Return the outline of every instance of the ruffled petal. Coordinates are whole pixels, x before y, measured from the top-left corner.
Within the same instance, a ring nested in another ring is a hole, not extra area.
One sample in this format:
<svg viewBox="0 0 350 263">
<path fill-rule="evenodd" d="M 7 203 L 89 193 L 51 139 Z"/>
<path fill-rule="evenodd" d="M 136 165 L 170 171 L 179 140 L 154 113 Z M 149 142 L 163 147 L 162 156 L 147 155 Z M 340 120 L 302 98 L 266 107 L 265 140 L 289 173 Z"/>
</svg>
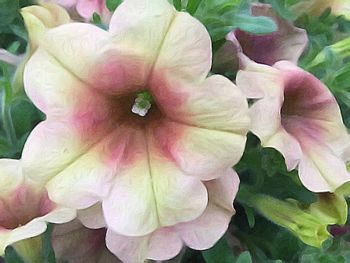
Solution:
<svg viewBox="0 0 350 263">
<path fill-rule="evenodd" d="M 345 183 L 350 181 L 350 175 L 347 171 L 345 163 L 343 160 L 333 153 L 331 149 L 319 142 L 311 140 L 307 142 L 307 138 L 305 138 L 303 142 L 303 151 L 304 155 L 299 165 L 299 175 L 301 180 L 305 187 L 314 192 L 335 192 L 336 189 Z"/>
<path fill-rule="evenodd" d="M 145 259 L 161 260 L 165 260 L 170 259 L 176 256 L 180 251 L 183 245 L 183 244 L 178 234 L 170 228 L 162 228 L 149 235 L 140 237 L 129 237 L 116 234 L 109 230 L 107 231 L 106 242 L 108 248 L 119 258 L 126 263 L 141 263 L 145 261 Z"/>
<path fill-rule="evenodd" d="M 288 170 L 292 170 L 295 169 L 302 157 L 302 151 L 299 142 L 291 135 L 286 132 L 283 127 L 280 127 L 277 132 L 273 135 L 267 140 L 265 142 L 263 145 L 265 147 L 269 147 L 274 148 L 280 152 L 284 157 L 286 165 Z"/>
<path fill-rule="evenodd" d="M 208 190 L 209 198 L 209 202 L 208 206 L 202 215 L 198 218 L 190 222 L 178 224 L 175 228 L 187 246 L 197 250 L 203 250 L 212 247 L 223 235 L 226 231 L 230 222 L 231 218 L 235 211 L 233 208 L 233 202 L 239 187 L 239 178 L 235 171 L 234 172 L 231 168 L 225 175 L 217 179 L 205 183 Z"/>
</svg>

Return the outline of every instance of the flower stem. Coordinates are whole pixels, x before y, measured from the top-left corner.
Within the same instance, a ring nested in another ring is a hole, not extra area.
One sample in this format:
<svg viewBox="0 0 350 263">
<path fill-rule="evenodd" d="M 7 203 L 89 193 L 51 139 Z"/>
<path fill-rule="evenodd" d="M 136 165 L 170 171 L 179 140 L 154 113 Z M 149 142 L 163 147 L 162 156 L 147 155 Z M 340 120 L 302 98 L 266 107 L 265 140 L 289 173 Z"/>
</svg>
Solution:
<svg viewBox="0 0 350 263">
<path fill-rule="evenodd" d="M 3 94 L 1 104 L 1 115 L 3 123 L 4 128 L 7 138 L 11 145 L 15 145 L 14 144 L 17 140 L 15 131 L 12 120 L 10 108 L 10 104 L 12 100 L 12 95 L 11 82 L 7 68 L 7 66 L 2 63 L 1 62 L 1 67 L 3 74 L 4 78 L 3 85 Z"/>
</svg>

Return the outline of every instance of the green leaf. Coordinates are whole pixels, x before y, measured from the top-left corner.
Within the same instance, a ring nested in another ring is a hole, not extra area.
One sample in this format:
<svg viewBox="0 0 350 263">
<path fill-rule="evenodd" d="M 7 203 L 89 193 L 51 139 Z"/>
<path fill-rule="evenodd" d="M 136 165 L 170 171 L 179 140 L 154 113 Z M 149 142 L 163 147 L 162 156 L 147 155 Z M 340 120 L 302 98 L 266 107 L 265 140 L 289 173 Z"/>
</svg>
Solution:
<svg viewBox="0 0 350 263">
<path fill-rule="evenodd" d="M 247 32 L 254 34 L 268 34 L 276 31 L 277 29 L 277 24 L 271 19 L 267 17 L 261 16 L 252 16 L 244 14 L 235 14 L 233 23 L 235 27 Z"/>
<path fill-rule="evenodd" d="M 216 262 L 225 263 L 233 263 L 235 258 L 233 253 L 227 242 L 227 241 L 224 236 L 217 242 L 215 246 L 210 249 L 203 251 L 202 250 L 202 255 L 205 260 L 206 263 L 218 263 Z"/>
<path fill-rule="evenodd" d="M 47 263 L 56 263 L 55 253 L 52 246 L 51 237 L 53 229 L 53 225 L 52 224 L 48 224 L 46 232 L 43 235 L 42 241 L 43 253 L 44 262 Z"/>
<path fill-rule="evenodd" d="M 173 0 L 173 4 L 177 11 L 181 11 L 182 7 L 182 3 L 181 0 Z"/>
<path fill-rule="evenodd" d="M 287 8 L 286 9 L 285 0 L 270 0 L 270 2 L 274 10 L 282 17 L 288 20 L 292 20 L 295 19 L 295 15 Z"/>
<path fill-rule="evenodd" d="M 8 247 L 7 247 L 5 251 L 5 255 L 4 258 L 6 263 L 25 263 L 21 256 L 19 256 L 17 252 L 10 246 Z"/>
<path fill-rule="evenodd" d="M 113 10 L 114 12 L 116 8 L 121 4 L 122 0 L 106 0 L 106 5 L 109 11 L 113 12 Z"/>
<path fill-rule="evenodd" d="M 102 23 L 101 20 L 101 18 L 99 14 L 95 12 L 94 11 L 92 18 L 92 22 L 97 25 Z"/>
<path fill-rule="evenodd" d="M 205 263 L 201 253 L 200 251 L 195 250 L 188 248 L 185 251 L 185 252 L 181 258 L 180 262 L 183 263 Z"/>
<path fill-rule="evenodd" d="M 203 0 L 188 0 L 188 5 L 187 3 L 186 11 L 192 15 L 194 15 L 196 12 L 198 8 L 202 1 Z"/>
<path fill-rule="evenodd" d="M 18 16 L 19 3 L 18 0 L 0 0 L 0 27 L 2 27 L 11 24 L 14 19 Z"/>
<path fill-rule="evenodd" d="M 252 259 L 249 251 L 244 251 L 246 252 L 241 253 L 238 258 L 237 257 L 236 263 L 252 263 Z"/>
<path fill-rule="evenodd" d="M 250 228 L 253 228 L 255 224 L 255 216 L 254 211 L 251 207 L 244 205 L 243 206 L 243 207 L 245 211 L 247 217 L 248 223 Z"/>
</svg>

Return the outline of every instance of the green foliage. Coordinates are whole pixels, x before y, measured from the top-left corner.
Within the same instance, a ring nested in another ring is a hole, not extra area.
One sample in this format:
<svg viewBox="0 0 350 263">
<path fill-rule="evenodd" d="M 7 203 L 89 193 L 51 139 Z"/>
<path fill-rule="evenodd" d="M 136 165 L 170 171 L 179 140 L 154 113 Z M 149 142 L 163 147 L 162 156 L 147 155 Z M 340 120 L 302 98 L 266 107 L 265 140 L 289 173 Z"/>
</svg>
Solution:
<svg viewBox="0 0 350 263">
<path fill-rule="evenodd" d="M 221 238 L 214 247 L 208 250 L 202 251 L 202 255 L 206 263 L 218 263 L 216 262 L 225 263 L 230 263 L 235 262 L 235 257 L 225 238 Z"/>
<path fill-rule="evenodd" d="M 18 254 L 11 246 L 10 246 L 6 248 L 5 253 L 4 259 L 6 263 L 25 263 L 23 259 Z"/>
<path fill-rule="evenodd" d="M 274 21 L 266 17 L 255 17 L 250 15 L 250 1 L 228 0 L 220 0 L 218 1 L 212 0 L 202 1 L 194 13 L 192 12 L 207 28 L 211 36 L 213 41 L 219 41 L 224 39 L 225 35 L 234 29 L 238 28 L 254 34 L 267 34 L 276 31 L 277 27 Z"/>
<path fill-rule="evenodd" d="M 236 263 L 252 263 L 252 258 L 249 251 L 244 251 L 246 252 L 241 253 L 238 258 L 237 257 Z"/>
<path fill-rule="evenodd" d="M 55 253 L 52 247 L 51 240 L 51 236 L 53 229 L 53 225 L 49 223 L 46 231 L 43 235 L 42 242 L 42 249 L 43 259 L 45 263 L 56 263 Z"/>
<path fill-rule="evenodd" d="M 113 11 L 121 4 L 122 0 L 106 0 L 106 4 L 107 8 L 111 11 Z"/>
</svg>

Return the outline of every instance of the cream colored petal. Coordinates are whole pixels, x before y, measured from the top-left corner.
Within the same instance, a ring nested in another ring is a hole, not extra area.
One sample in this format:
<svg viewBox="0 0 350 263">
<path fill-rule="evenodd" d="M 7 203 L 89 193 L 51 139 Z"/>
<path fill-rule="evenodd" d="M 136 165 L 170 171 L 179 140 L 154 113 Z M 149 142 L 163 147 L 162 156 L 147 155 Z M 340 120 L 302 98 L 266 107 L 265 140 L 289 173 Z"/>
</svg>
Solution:
<svg viewBox="0 0 350 263">
<path fill-rule="evenodd" d="M 31 58 L 25 67 L 24 76 L 25 91 L 30 98 L 41 111 L 53 118 L 67 118 L 67 115 L 72 113 L 74 109 L 80 106 L 79 104 L 84 96 L 88 98 L 90 92 L 88 85 L 83 82 L 61 65 L 59 61 L 42 48 L 40 48 Z"/>
<path fill-rule="evenodd" d="M 303 151 L 304 155 L 299 165 L 299 175 L 301 180 L 305 187 L 314 192 L 333 192 L 339 187 L 345 183 L 350 181 L 350 175 L 347 171 L 345 163 L 341 158 L 334 154 L 330 148 L 320 142 L 310 140 L 307 144 L 304 139 L 303 147 Z"/>
<path fill-rule="evenodd" d="M 240 89 L 236 86 L 228 79 L 219 75 L 215 75 L 211 76 L 201 83 L 196 83 L 189 81 L 185 81 L 170 75 L 164 75 L 161 80 L 155 76 L 151 82 L 151 91 L 159 107 L 169 118 L 175 121 L 189 125 L 213 130 L 217 130 L 230 132 L 244 135 L 248 132 L 250 121 L 248 114 L 248 104 L 245 96 Z"/>
<path fill-rule="evenodd" d="M 41 123 L 33 130 L 28 138 L 23 150 L 22 156 L 23 170 L 24 175 L 29 177 L 38 182 L 46 182 L 67 166 L 82 153 L 84 149 L 82 146 L 79 134 L 66 123 L 62 122 L 54 122 L 46 121 Z"/>
<path fill-rule="evenodd" d="M 109 31 L 113 37 L 114 46 L 122 50 L 126 56 L 134 58 L 139 61 L 144 63 L 144 69 L 142 75 L 144 80 L 148 79 L 159 52 L 159 50 L 173 20 L 175 15 L 175 9 L 165 0 L 152 0 L 148 1 L 136 0 L 126 0 L 115 11 L 111 19 Z"/>
<path fill-rule="evenodd" d="M 183 244 L 179 236 L 175 231 L 170 228 L 161 228 L 149 235 L 140 237 L 129 237 L 116 234 L 109 230 L 107 231 L 106 242 L 108 248 L 113 253 L 125 263 L 143 263 L 145 259 L 161 260 L 165 260 L 170 259 L 176 256 L 180 251 L 183 245 Z"/>
<path fill-rule="evenodd" d="M 59 224 L 64 223 L 70 221 L 74 219 L 76 215 L 75 211 L 70 209 L 57 207 L 51 212 L 44 216 L 36 218 L 31 221 L 25 225 L 16 228 L 12 230 L 5 231 L 1 231 L 0 236 L 0 255 L 3 255 L 6 247 L 18 241 L 23 240 L 40 235 L 46 230 L 47 226 L 47 222 Z"/>
<path fill-rule="evenodd" d="M 274 134 L 262 144 L 265 147 L 270 147 L 274 148 L 280 152 L 284 157 L 286 164 L 288 170 L 292 170 L 295 169 L 302 157 L 302 151 L 299 142 L 291 135 L 286 132 L 283 127 L 280 127 L 275 134 Z"/>
<path fill-rule="evenodd" d="M 133 148 L 136 154 L 132 159 L 127 161 L 127 163 L 119 165 L 117 175 L 109 196 L 103 203 L 103 208 L 106 221 L 109 228 L 119 234 L 131 236 L 139 236 L 149 234 L 159 227 L 173 225 L 180 222 L 189 221 L 199 216 L 203 211 L 207 203 L 207 194 L 204 185 L 197 179 L 186 175 L 178 169 L 176 165 L 163 154 L 156 143 L 156 139 L 149 129 L 145 135 L 142 131 L 136 131 L 132 140 L 128 143 L 128 147 Z"/>
<path fill-rule="evenodd" d="M 96 229 L 106 227 L 106 225 L 104 217 L 101 203 L 98 203 L 94 205 L 85 209 L 79 210 L 78 211 L 78 218 L 84 226 L 89 227 L 87 228 Z"/>
<path fill-rule="evenodd" d="M 79 156 L 63 169 L 55 174 L 55 176 L 46 184 L 50 198 L 57 203 L 62 204 L 68 207 L 72 207 L 78 209 L 84 209 L 93 205 L 108 196 L 115 173 L 114 169 L 105 163 L 98 154 L 98 150 L 93 149 Z"/>
<path fill-rule="evenodd" d="M 246 140 L 246 136 L 222 131 L 211 130 L 207 129 L 184 125 L 174 122 L 167 122 L 161 126 L 154 128 L 155 135 L 158 139 L 160 145 L 171 157 L 186 174 L 198 176 L 205 180 L 216 178 L 223 175 L 226 171 L 239 161 L 244 150 Z"/>
<path fill-rule="evenodd" d="M 105 31 L 91 24 L 77 23 L 70 23 L 53 29 L 48 30 L 41 40 L 39 46 L 57 60 L 62 66 L 82 80 L 91 80 L 91 74 L 96 65 L 96 63 L 106 50 L 111 40 L 109 34 Z"/>
<path fill-rule="evenodd" d="M 183 12 L 177 13 L 168 29 L 167 33 L 162 43 L 154 68 L 154 73 L 162 72 L 176 76 L 177 78 L 190 79 L 196 81 L 204 80 L 210 71 L 212 59 L 211 40 L 209 34 L 203 24 L 188 14 Z"/>
<path fill-rule="evenodd" d="M 243 70 L 239 70 L 237 74 L 236 81 L 237 86 L 240 88 L 247 97 L 253 99 L 257 99 L 265 97 L 281 97 L 283 94 L 283 80 L 278 70 L 274 68 L 269 66 L 256 63 L 246 58 L 244 62 L 245 66 Z"/>
<path fill-rule="evenodd" d="M 0 159 L 0 196 L 7 197 L 10 192 L 11 192 L 17 187 L 22 184 L 24 179 L 21 170 L 22 170 L 21 163 L 19 160 L 6 159 Z"/>
<path fill-rule="evenodd" d="M 239 178 L 235 171 L 231 169 L 225 173 L 225 175 L 217 179 L 206 182 L 206 186 L 209 194 L 209 202 L 208 206 L 202 215 L 194 221 L 180 224 L 175 227 L 186 245 L 194 249 L 201 250 L 207 249 L 211 247 L 223 236 L 227 229 L 230 222 L 231 218 L 235 211 L 233 208 L 233 202 L 239 187 Z"/>
</svg>

